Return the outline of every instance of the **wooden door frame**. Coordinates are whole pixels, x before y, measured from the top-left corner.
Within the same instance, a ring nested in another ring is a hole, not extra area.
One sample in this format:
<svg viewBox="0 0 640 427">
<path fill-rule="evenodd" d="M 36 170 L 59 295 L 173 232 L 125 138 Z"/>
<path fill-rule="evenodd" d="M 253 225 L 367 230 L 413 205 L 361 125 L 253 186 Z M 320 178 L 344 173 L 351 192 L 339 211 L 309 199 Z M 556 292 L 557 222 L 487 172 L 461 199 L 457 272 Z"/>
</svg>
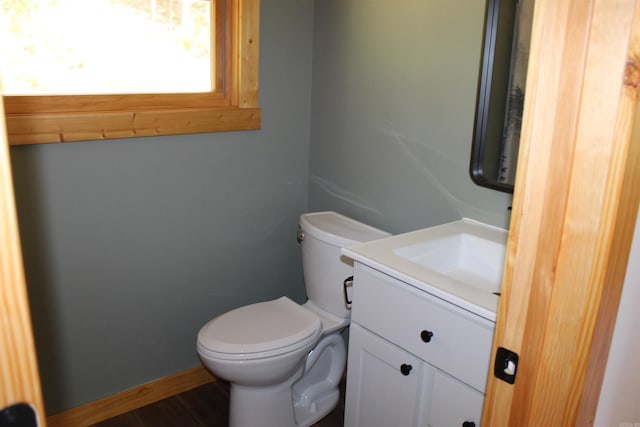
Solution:
<svg viewBox="0 0 640 427">
<path fill-rule="evenodd" d="M 556 426 L 593 425 L 634 230 L 640 192 L 640 117 L 637 112 L 638 88 L 640 84 L 640 2 L 635 0 L 536 0 L 520 154 L 502 293 L 492 355 L 501 346 L 520 354 L 515 385 L 496 379 L 490 372 L 482 423 L 488 426 Z"/>
<path fill-rule="evenodd" d="M 41 393 L 39 377 L 24 275 L 15 204 L 4 115 L 4 105 L 0 96 L 0 409 L 19 403 L 28 403 L 34 408 L 39 426 L 46 426 L 44 407 Z"/>
</svg>

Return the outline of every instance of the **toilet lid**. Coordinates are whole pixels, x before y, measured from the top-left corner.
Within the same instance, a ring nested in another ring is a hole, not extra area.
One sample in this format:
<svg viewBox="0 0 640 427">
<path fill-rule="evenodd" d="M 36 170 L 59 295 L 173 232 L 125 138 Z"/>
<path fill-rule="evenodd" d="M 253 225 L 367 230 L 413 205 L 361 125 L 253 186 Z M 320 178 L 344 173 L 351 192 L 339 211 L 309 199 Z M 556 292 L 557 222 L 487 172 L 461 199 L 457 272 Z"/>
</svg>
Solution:
<svg viewBox="0 0 640 427">
<path fill-rule="evenodd" d="M 291 352 L 293 344 L 300 344 L 296 348 L 306 344 L 317 337 L 321 329 L 322 323 L 318 316 L 302 307 L 285 296 L 275 300 L 253 304 L 235 309 L 215 318 L 206 324 L 200 331 L 198 335 L 198 344 L 211 352 L 240 355 L 246 356 L 259 353 L 261 358 L 267 355 L 275 355 L 273 350 L 284 349 Z"/>
</svg>

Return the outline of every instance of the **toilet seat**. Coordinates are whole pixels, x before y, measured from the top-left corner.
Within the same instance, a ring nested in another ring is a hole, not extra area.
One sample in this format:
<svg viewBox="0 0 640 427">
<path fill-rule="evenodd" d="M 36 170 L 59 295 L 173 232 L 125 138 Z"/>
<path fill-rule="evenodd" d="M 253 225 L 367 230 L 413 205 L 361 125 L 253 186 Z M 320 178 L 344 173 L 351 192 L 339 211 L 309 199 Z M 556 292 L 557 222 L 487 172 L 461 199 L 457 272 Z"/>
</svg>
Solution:
<svg viewBox="0 0 640 427">
<path fill-rule="evenodd" d="M 272 357 L 291 352 L 303 347 L 317 340 L 322 332 L 322 323 L 320 317 L 285 297 L 274 300 L 253 304 L 235 309 L 211 320 L 198 332 L 198 350 L 209 357 L 228 360 L 251 360 Z"/>
</svg>

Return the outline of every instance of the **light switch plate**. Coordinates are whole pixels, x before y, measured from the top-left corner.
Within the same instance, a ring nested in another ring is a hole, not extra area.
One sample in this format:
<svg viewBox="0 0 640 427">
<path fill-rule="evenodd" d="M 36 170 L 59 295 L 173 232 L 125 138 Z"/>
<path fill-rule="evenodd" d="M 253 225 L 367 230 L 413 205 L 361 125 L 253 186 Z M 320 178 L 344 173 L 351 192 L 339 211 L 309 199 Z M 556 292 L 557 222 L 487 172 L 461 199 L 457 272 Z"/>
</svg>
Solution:
<svg viewBox="0 0 640 427">
<path fill-rule="evenodd" d="M 517 372 L 519 358 L 518 354 L 502 347 L 499 347 L 496 354 L 494 369 L 494 375 L 497 377 L 510 384 L 514 384 Z"/>
</svg>

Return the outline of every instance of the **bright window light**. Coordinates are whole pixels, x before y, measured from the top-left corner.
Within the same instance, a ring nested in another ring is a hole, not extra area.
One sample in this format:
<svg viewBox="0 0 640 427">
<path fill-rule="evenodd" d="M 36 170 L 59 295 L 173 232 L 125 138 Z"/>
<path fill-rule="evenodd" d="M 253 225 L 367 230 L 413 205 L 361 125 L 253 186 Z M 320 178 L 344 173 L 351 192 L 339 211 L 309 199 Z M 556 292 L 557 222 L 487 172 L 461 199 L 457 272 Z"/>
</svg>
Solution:
<svg viewBox="0 0 640 427">
<path fill-rule="evenodd" d="M 214 39 L 214 0 L 0 0 L 0 69 L 2 91 L 4 95 L 47 95 L 185 93 L 211 92 L 216 90 Z"/>
</svg>

